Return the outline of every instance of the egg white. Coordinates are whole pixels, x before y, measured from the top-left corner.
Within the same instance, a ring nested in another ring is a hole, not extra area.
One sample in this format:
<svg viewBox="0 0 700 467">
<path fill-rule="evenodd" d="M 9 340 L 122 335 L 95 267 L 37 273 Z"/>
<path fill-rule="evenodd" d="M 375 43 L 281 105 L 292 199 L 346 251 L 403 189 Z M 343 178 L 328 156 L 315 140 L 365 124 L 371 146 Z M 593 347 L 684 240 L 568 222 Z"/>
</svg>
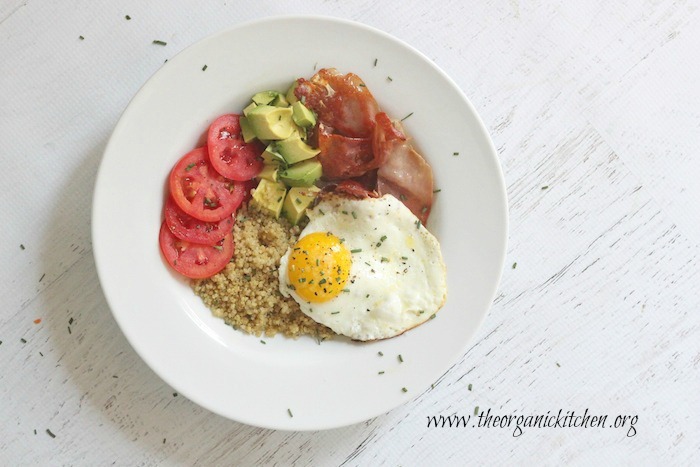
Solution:
<svg viewBox="0 0 700 467">
<path fill-rule="evenodd" d="M 305 314 L 339 334 L 363 341 L 394 337 L 430 319 L 444 304 L 447 292 L 445 267 L 438 241 L 418 220 L 404 204 L 390 194 L 379 198 L 354 199 L 332 194 L 307 212 L 310 221 L 301 233 L 300 238 L 315 232 L 329 232 L 342 239 L 344 245 L 353 252 L 350 274 L 344 292 L 324 303 L 311 303 L 300 297 L 290 283 L 287 271 L 291 249 L 282 257 L 279 269 L 280 291 L 284 296 L 292 296 Z"/>
</svg>

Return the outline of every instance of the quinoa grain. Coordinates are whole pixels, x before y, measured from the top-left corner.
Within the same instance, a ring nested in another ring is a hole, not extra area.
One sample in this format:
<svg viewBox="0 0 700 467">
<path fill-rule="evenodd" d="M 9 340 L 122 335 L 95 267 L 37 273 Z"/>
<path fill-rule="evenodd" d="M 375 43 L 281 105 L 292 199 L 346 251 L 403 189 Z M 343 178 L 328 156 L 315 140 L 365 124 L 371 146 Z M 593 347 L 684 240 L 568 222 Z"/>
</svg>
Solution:
<svg viewBox="0 0 700 467">
<path fill-rule="evenodd" d="M 224 319 L 226 323 L 249 334 L 271 336 L 279 334 L 295 338 L 306 334 L 318 339 L 326 339 L 335 335 L 330 329 L 317 323 L 302 313 L 298 304 L 291 298 L 284 298 L 279 291 L 278 269 L 281 258 L 296 241 L 300 231 L 299 227 L 292 227 L 284 218 L 276 219 L 251 207 L 244 207 L 238 212 L 233 231 L 235 246 L 235 256 L 223 271 L 210 278 L 193 282 L 193 290 L 216 315 Z"/>
</svg>

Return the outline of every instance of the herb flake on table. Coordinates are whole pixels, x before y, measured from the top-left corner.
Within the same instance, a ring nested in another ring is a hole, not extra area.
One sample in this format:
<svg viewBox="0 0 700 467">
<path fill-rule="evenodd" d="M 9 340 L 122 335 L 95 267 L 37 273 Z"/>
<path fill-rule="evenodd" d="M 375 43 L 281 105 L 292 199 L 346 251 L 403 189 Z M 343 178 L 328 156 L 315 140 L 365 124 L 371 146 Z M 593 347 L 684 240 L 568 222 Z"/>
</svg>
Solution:
<svg viewBox="0 0 700 467">
<path fill-rule="evenodd" d="M 85 39 L 85 37 L 81 35 L 79 36 L 79 40 L 81 40 L 81 41 Z"/>
<path fill-rule="evenodd" d="M 290 418 L 293 418 L 293 414 L 290 408 L 289 409 L 288 407 L 287 412 Z"/>
<path fill-rule="evenodd" d="M 392 76 L 387 76 L 387 81 L 391 82 L 394 80 L 390 77 Z"/>
<path fill-rule="evenodd" d="M 546 190 L 550 187 L 547 185 L 543 186 L 542 185 L 541 190 Z"/>
<path fill-rule="evenodd" d="M 47 428 L 46 431 L 47 434 L 52 438 L 56 438 L 56 436 L 51 430 Z"/>
<path fill-rule="evenodd" d="M 153 39 L 152 44 L 156 45 L 165 46 L 167 45 L 167 42 L 159 40 L 154 40 Z"/>
<path fill-rule="evenodd" d="M 374 67 L 376 67 L 378 62 L 378 60 L 376 57 L 374 60 Z"/>
<path fill-rule="evenodd" d="M 459 156 L 459 152 L 453 152 L 453 156 Z"/>
<path fill-rule="evenodd" d="M 27 340 L 23 338 L 20 339 L 21 343 L 26 344 L 27 342 Z"/>
<path fill-rule="evenodd" d="M 399 121 L 403 121 L 412 116 L 414 112 L 411 112 L 408 114 Z"/>
<path fill-rule="evenodd" d="M 125 15 L 125 19 L 128 21 L 132 19 L 131 18 L 130 15 Z"/>
<path fill-rule="evenodd" d="M 479 406 L 476 406 L 474 410 L 474 414 L 475 416 L 478 415 L 479 411 Z"/>
<path fill-rule="evenodd" d="M 206 70 L 208 67 L 209 66 L 205 64 L 202 68 L 202 71 L 206 71 Z"/>
<path fill-rule="evenodd" d="M 404 362 L 403 358 L 401 354 L 400 355 L 399 353 L 397 357 L 399 362 L 402 363 Z"/>
<path fill-rule="evenodd" d="M 403 391 L 404 393 L 408 392 L 407 388 L 406 387 L 402 387 L 401 391 L 402 389 L 402 393 Z"/>
<path fill-rule="evenodd" d="M 472 383 L 468 384 L 468 391 L 472 391 L 472 384 L 470 384 Z"/>
<path fill-rule="evenodd" d="M 512 266 L 512 269 L 516 269 L 517 265 L 517 262 L 514 262 Z"/>
<path fill-rule="evenodd" d="M 25 250 L 25 246 L 22 244 L 20 244 L 20 248 L 21 250 Z"/>
</svg>

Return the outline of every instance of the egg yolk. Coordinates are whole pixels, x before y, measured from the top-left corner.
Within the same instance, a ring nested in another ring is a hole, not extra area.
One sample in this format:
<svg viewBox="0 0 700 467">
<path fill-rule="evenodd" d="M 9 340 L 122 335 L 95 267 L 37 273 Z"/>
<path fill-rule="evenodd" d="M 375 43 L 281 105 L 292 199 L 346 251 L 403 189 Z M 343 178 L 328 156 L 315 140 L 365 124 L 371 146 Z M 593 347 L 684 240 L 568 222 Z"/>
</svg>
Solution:
<svg viewBox="0 0 700 467">
<path fill-rule="evenodd" d="M 293 247 L 288 264 L 288 275 L 291 285 L 299 296 L 309 302 L 319 303 L 328 301 L 342 292 L 348 279 L 352 261 L 350 252 L 338 237 L 328 232 L 316 232 L 301 238 Z"/>
</svg>

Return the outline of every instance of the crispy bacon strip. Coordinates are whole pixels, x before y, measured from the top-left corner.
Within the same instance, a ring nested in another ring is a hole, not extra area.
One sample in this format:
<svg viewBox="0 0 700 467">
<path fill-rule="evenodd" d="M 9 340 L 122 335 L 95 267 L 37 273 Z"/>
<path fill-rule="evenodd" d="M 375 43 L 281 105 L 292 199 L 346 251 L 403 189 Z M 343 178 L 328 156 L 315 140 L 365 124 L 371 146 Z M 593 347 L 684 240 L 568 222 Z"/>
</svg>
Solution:
<svg viewBox="0 0 700 467">
<path fill-rule="evenodd" d="M 338 133 L 344 136 L 359 138 L 371 136 L 373 129 L 375 116 L 379 111 L 379 107 L 376 101 L 361 79 L 357 75 L 350 73 L 343 75 L 333 68 L 322 69 L 309 80 L 301 78 L 297 80 L 297 85 L 295 89 L 295 96 L 316 113 L 323 123 L 336 129 Z"/>
<path fill-rule="evenodd" d="M 377 171 L 377 190 L 380 195 L 391 194 L 402 201 L 424 225 L 428 218 L 432 207 L 433 195 L 433 177 L 432 170 L 420 154 L 415 151 L 399 128 L 395 127 L 385 113 L 379 113 L 376 117 L 376 124 L 373 140 L 373 147 L 376 157 L 384 161 Z"/>
<path fill-rule="evenodd" d="M 379 197 L 378 193 L 372 190 L 368 190 L 364 185 L 357 181 L 353 180 L 345 180 L 338 184 L 335 189 L 336 192 L 341 192 L 360 199 L 365 198 L 375 198 Z"/>
<path fill-rule="evenodd" d="M 322 165 L 324 178 L 328 180 L 341 180 L 361 176 L 380 165 L 381 161 L 376 160 L 371 138 L 353 138 L 331 133 L 327 130 L 324 124 L 320 123 L 315 131 L 320 151 L 318 158 Z"/>
</svg>

